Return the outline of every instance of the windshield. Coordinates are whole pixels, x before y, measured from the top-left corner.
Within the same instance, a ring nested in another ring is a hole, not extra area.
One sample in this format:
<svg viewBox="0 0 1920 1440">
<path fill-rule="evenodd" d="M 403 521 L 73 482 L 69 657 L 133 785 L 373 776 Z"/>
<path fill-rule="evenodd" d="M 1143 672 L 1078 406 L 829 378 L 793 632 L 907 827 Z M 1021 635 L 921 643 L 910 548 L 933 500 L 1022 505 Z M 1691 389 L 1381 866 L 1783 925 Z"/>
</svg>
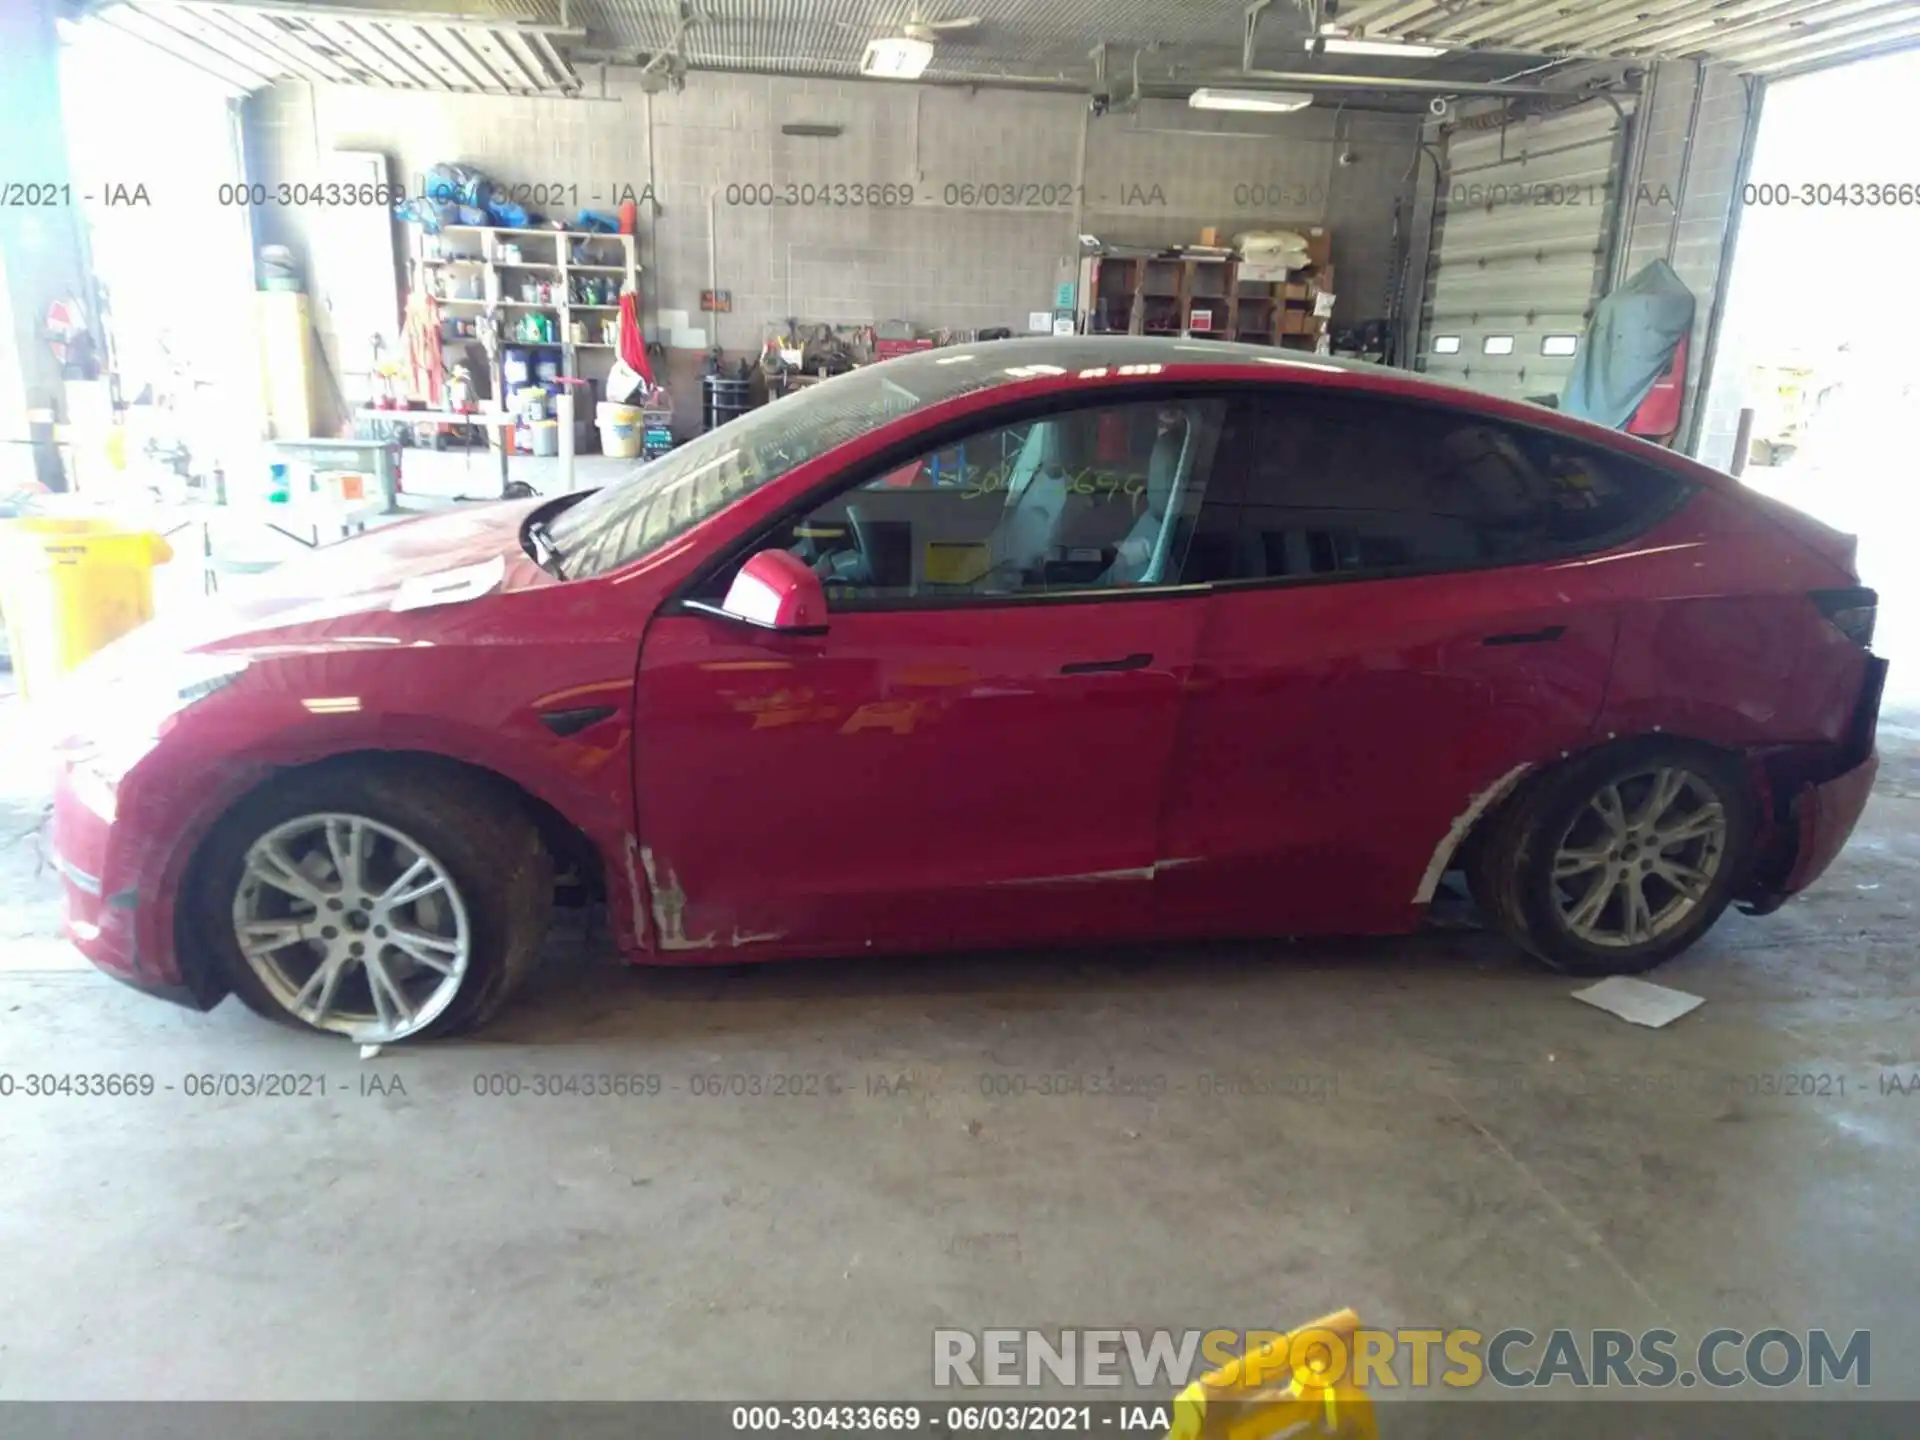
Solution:
<svg viewBox="0 0 1920 1440">
<path fill-rule="evenodd" d="M 803 463 L 942 396 L 917 393 L 874 369 L 853 371 L 757 409 L 687 443 L 568 508 L 551 525 L 550 536 L 568 578 L 585 578 L 617 568 L 657 549 L 736 500 Z"/>
</svg>

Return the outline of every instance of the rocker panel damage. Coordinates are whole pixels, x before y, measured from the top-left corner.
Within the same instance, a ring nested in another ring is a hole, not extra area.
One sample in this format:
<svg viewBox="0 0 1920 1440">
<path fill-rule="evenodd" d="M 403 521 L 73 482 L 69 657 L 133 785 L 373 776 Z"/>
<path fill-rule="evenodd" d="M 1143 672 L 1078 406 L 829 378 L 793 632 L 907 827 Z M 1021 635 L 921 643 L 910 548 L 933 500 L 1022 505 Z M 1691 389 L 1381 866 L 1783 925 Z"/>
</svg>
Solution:
<svg viewBox="0 0 1920 1440">
<path fill-rule="evenodd" d="M 629 836 L 628 851 L 628 871 L 637 916 L 651 913 L 658 948 L 666 953 L 722 948 L 737 948 L 758 943 L 771 943 L 784 938 L 785 931 L 748 931 L 734 925 L 724 943 L 716 930 L 695 938 L 686 933 L 686 892 L 673 868 L 660 862 L 652 849 Z M 632 866 L 635 853 L 645 874 L 651 901 L 650 906 L 642 907 L 639 880 Z"/>
</svg>

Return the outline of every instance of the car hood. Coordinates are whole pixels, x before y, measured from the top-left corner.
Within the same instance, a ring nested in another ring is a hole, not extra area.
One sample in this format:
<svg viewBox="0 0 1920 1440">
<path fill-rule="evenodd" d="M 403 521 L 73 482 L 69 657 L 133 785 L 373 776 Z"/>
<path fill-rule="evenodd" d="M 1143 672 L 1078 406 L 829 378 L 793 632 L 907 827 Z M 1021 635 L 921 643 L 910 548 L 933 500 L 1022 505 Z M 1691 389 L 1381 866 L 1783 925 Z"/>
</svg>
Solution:
<svg viewBox="0 0 1920 1440">
<path fill-rule="evenodd" d="M 233 591 L 206 605 L 189 605 L 142 628 L 143 647 L 185 650 L 245 648 L 254 643 L 322 637 L 339 622 L 378 613 L 384 616 L 430 610 L 476 600 L 493 593 L 550 581 L 522 548 L 520 532 L 526 517 L 542 503 L 538 498 L 471 506 L 382 525 L 361 536 L 295 556 L 266 574 L 232 582 Z"/>
</svg>

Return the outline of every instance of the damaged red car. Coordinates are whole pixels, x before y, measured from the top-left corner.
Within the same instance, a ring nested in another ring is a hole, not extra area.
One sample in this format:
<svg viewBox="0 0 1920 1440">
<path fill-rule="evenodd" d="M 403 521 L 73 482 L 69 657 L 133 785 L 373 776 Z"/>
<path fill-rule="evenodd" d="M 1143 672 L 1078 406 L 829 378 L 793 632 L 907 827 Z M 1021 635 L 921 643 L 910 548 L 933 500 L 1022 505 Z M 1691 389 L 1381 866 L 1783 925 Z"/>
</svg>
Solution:
<svg viewBox="0 0 1920 1440">
<path fill-rule="evenodd" d="M 405 521 L 285 566 L 245 599 L 155 622 L 82 667 L 72 695 L 84 718 L 63 751 L 52 834 L 70 935 L 102 970 L 203 1009 L 232 993 L 264 1015 L 369 1043 L 428 1036 L 486 1021 L 535 967 L 551 903 L 604 900 L 621 950 L 636 963 L 692 963 L 1032 944 L 1410 932 L 1452 875 L 1517 946 L 1569 974 L 1642 972 L 1695 942 L 1731 902 L 1764 912 L 1815 879 L 1843 845 L 1868 798 L 1883 664 L 1869 651 L 1877 601 L 1854 572 L 1854 541 L 1677 455 L 1543 409 L 1442 387 L 1405 373 L 1219 343 L 1082 337 L 949 347 L 857 370 L 752 412 L 591 493 L 508 502 Z"/>
</svg>

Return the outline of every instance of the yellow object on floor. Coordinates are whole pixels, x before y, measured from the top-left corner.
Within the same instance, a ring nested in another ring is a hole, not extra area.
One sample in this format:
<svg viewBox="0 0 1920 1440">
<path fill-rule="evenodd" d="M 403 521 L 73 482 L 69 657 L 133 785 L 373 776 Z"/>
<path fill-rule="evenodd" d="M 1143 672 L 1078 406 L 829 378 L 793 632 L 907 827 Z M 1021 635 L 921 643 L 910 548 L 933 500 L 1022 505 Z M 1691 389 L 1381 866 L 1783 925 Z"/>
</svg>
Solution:
<svg viewBox="0 0 1920 1440">
<path fill-rule="evenodd" d="M 161 536 L 147 531 L 129 531 L 106 519 L 34 517 L 0 520 L 0 615 L 4 615 L 16 684 L 22 699 L 30 701 L 52 681 L 113 640 L 144 623 L 153 616 L 152 568 L 171 559 L 173 550 Z"/>
<path fill-rule="evenodd" d="M 1332 1348 L 1341 1347 L 1350 1352 L 1360 1320 L 1352 1310 L 1343 1310 L 1257 1347 L 1188 1385 L 1175 1399 L 1173 1419 L 1166 1440 L 1305 1440 L 1309 1437 L 1341 1437 L 1345 1440 L 1380 1440 L 1372 1404 L 1366 1393 L 1352 1385 L 1344 1366 L 1336 1366 L 1334 1384 L 1315 1383 L 1314 1368 Z"/>
</svg>

